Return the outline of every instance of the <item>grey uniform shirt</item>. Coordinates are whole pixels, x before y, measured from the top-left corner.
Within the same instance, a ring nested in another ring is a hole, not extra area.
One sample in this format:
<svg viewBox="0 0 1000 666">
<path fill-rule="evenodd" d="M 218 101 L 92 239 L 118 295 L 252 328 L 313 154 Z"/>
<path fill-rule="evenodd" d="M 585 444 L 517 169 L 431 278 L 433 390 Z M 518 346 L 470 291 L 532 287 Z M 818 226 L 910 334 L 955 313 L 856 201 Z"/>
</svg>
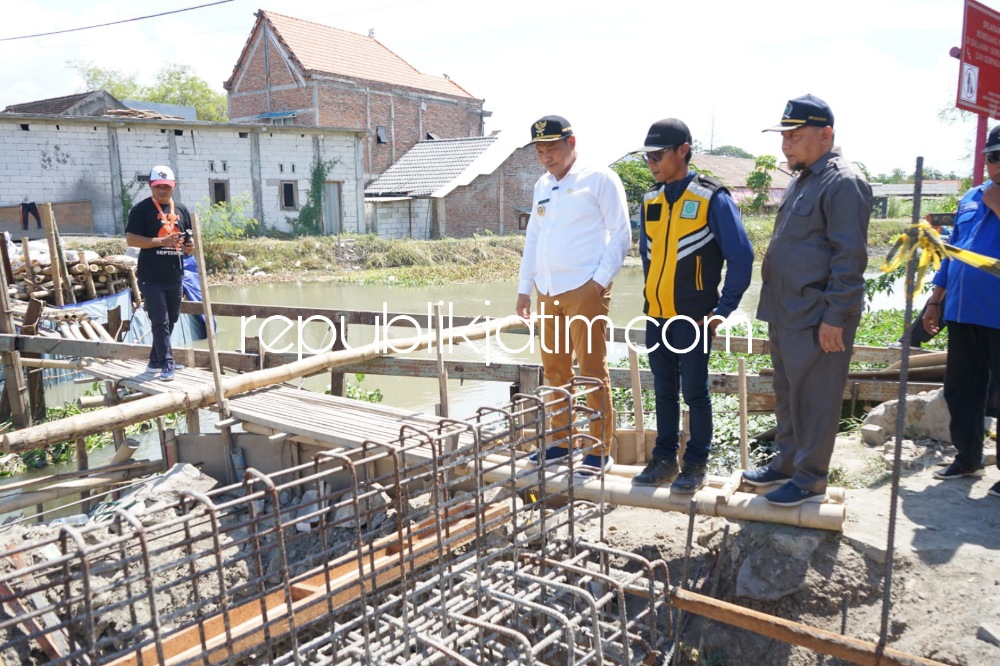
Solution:
<svg viewBox="0 0 1000 666">
<path fill-rule="evenodd" d="M 871 187 L 836 150 L 832 150 L 804 170 L 789 184 L 778 212 L 772 237 L 762 264 L 762 283 L 757 318 L 785 328 L 800 329 L 816 326 L 821 322 L 840 327 L 850 320 L 860 317 L 863 308 L 864 274 L 867 264 L 867 235 L 871 209 Z"/>
</svg>

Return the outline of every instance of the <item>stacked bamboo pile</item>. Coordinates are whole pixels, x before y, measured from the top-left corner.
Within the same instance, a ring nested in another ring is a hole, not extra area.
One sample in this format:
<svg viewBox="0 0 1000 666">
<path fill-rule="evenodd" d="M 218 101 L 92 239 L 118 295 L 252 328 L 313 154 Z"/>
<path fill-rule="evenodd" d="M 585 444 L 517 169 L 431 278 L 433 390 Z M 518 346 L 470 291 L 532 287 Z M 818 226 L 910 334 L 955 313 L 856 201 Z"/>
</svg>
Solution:
<svg viewBox="0 0 1000 666">
<path fill-rule="evenodd" d="M 71 307 L 64 308 L 42 308 L 41 313 L 36 320 L 37 324 L 48 324 L 37 326 L 37 335 L 72 340 L 115 342 L 115 338 L 108 331 L 105 326 L 91 317 L 85 310 Z M 11 313 L 17 327 L 21 328 L 27 314 L 29 305 L 16 301 L 11 303 Z"/>
<path fill-rule="evenodd" d="M 86 253 L 67 253 L 66 266 L 69 275 L 55 275 L 56 270 L 46 258 L 23 260 L 12 262 L 14 283 L 8 285 L 8 293 L 12 298 L 22 301 L 37 299 L 49 304 L 58 304 L 55 294 L 57 279 L 63 285 L 64 295 L 67 289 L 72 289 L 75 299 L 65 299 L 65 302 L 89 300 L 118 293 L 128 288 L 132 289 L 133 300 L 140 298 L 135 269 L 135 260 L 127 256 L 115 255 L 88 260 Z"/>
</svg>

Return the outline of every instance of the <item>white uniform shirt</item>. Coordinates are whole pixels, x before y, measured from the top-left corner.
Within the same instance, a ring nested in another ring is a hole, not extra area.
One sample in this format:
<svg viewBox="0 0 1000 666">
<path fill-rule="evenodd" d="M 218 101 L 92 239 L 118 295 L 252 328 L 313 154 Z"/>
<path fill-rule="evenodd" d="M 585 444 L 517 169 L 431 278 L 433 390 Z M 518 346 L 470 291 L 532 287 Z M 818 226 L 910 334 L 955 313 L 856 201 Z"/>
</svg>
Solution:
<svg viewBox="0 0 1000 666">
<path fill-rule="evenodd" d="M 518 293 L 531 295 L 532 285 L 542 294 L 553 296 L 579 287 L 591 279 L 607 287 L 621 268 L 631 245 L 631 234 L 625 190 L 619 178 L 610 168 L 589 168 L 576 161 L 563 179 L 558 181 L 550 174 L 546 173 L 536 181 L 520 271 Z"/>
</svg>

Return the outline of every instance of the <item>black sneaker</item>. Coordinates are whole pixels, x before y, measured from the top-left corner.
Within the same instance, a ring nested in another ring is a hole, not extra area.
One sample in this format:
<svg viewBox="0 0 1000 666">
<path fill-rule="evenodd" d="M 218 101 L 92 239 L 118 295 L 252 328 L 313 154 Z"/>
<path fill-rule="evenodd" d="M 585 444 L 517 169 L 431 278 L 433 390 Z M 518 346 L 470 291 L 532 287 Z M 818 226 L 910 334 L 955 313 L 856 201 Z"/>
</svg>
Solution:
<svg viewBox="0 0 1000 666">
<path fill-rule="evenodd" d="M 632 484 L 640 486 L 657 486 L 666 483 L 672 482 L 677 476 L 679 470 L 676 455 L 672 457 L 653 456 L 642 471 L 633 477 Z"/>
<path fill-rule="evenodd" d="M 981 477 L 985 475 L 984 467 L 981 465 L 975 468 L 971 468 L 967 467 L 956 460 L 949 465 L 945 470 L 938 470 L 933 473 L 935 478 L 947 480 L 968 477 Z"/>
<path fill-rule="evenodd" d="M 800 488 L 790 480 L 777 489 L 770 492 L 764 496 L 766 501 L 773 505 L 791 507 L 798 506 L 805 503 L 824 503 L 827 499 L 826 494 L 814 492 Z"/>
<path fill-rule="evenodd" d="M 671 493 L 686 494 L 693 494 L 704 485 L 706 477 L 706 467 L 693 465 L 685 463 L 680 473 L 674 482 L 670 486 Z"/>
<path fill-rule="evenodd" d="M 790 476 L 773 470 L 766 466 L 757 469 L 747 470 L 742 473 L 742 477 L 745 482 L 756 487 L 764 487 L 774 485 L 782 484 L 790 480 Z"/>
<path fill-rule="evenodd" d="M 988 495 L 991 495 L 996 497 L 1000 497 L 1000 482 L 995 483 L 988 491 Z"/>
</svg>

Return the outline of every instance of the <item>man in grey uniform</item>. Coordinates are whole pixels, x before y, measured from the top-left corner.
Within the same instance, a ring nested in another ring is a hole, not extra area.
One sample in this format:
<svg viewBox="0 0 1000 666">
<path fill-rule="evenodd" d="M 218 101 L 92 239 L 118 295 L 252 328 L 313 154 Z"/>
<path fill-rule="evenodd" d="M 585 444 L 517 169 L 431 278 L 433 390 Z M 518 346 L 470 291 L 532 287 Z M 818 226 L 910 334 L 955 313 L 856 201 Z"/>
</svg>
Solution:
<svg viewBox="0 0 1000 666">
<path fill-rule="evenodd" d="M 791 169 L 799 173 L 785 191 L 762 267 L 762 285 L 757 317 L 767 322 L 774 372 L 777 456 L 765 467 L 743 473 L 744 480 L 755 486 L 781 485 L 764 496 L 770 503 L 786 507 L 825 500 L 828 472 L 841 415 L 842 402 L 856 330 L 863 310 L 864 271 L 867 265 L 867 233 L 871 208 L 871 187 L 834 148 L 833 113 L 826 103 L 811 94 L 789 101 L 779 125 L 763 131 L 782 132 L 782 149 Z"/>
</svg>

